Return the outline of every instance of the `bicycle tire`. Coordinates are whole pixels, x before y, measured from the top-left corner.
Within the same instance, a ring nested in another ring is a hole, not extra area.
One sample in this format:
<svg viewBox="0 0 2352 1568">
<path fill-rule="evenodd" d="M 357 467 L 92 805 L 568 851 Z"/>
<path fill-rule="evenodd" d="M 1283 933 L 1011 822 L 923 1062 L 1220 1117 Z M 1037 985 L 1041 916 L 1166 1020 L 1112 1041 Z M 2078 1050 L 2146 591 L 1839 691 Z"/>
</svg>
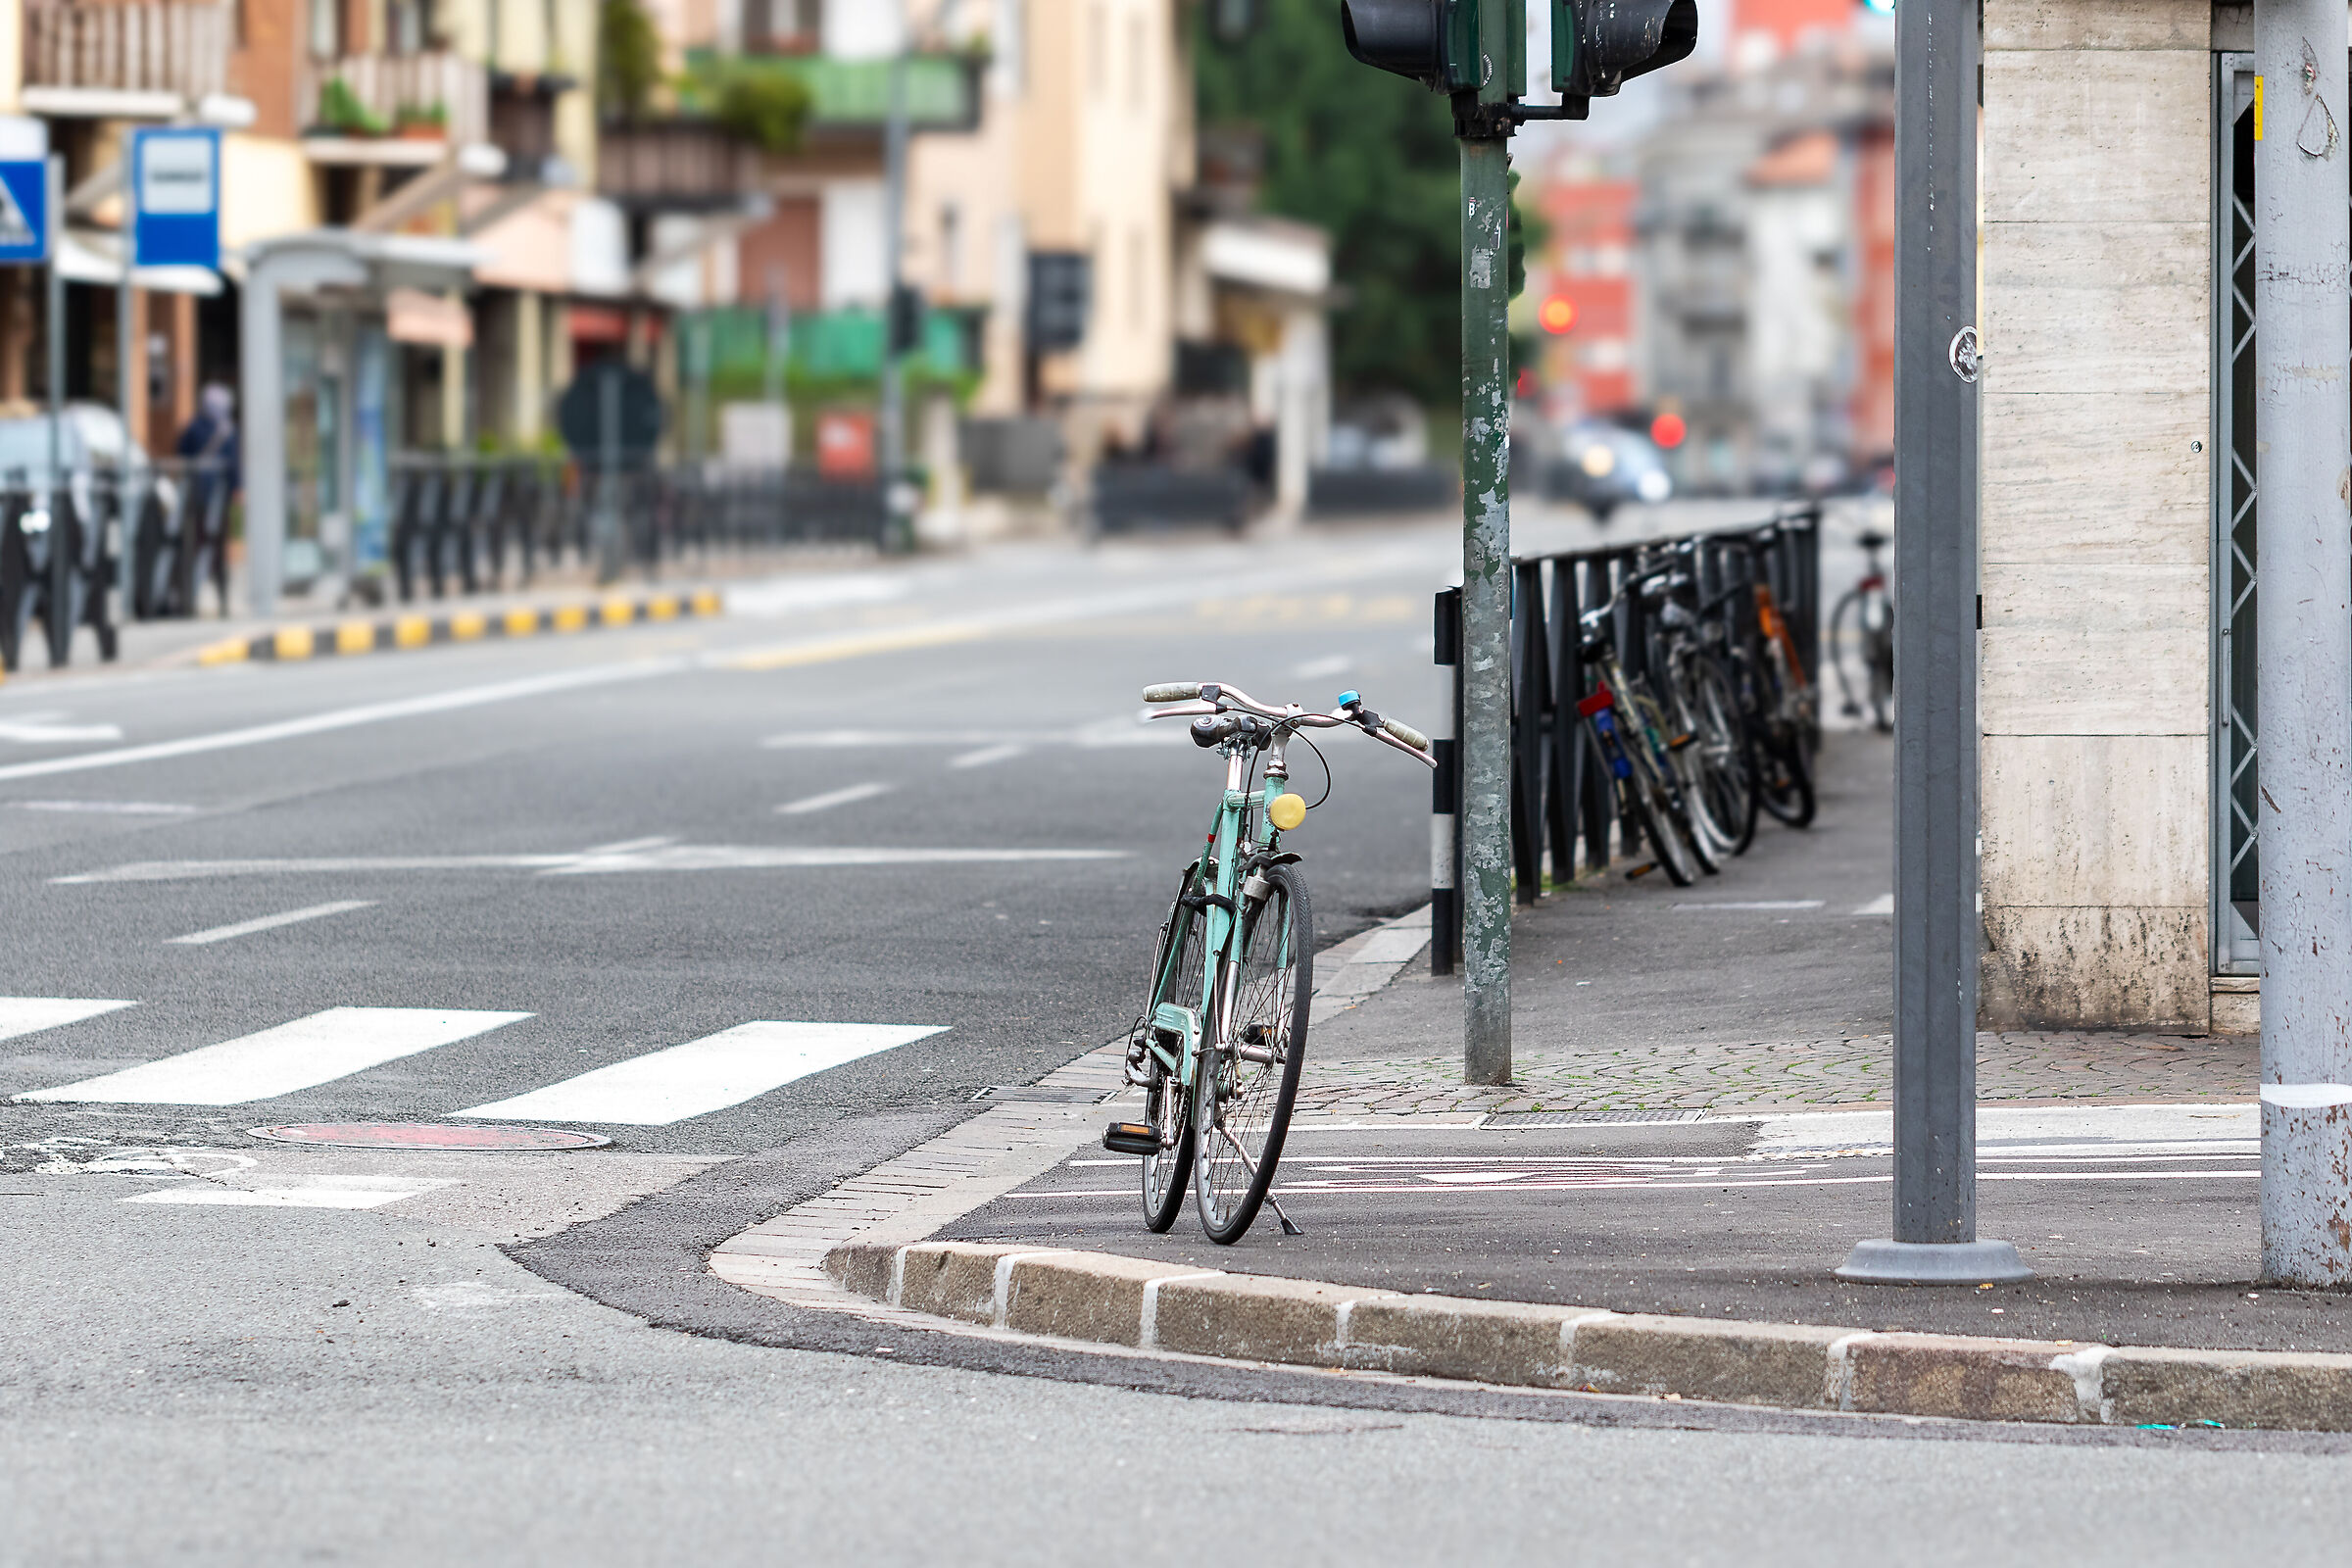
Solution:
<svg viewBox="0 0 2352 1568">
<path fill-rule="evenodd" d="M 1692 722 L 1693 742 L 1684 750 L 1690 761 L 1687 768 L 1686 791 L 1692 813 L 1729 856 L 1742 856 L 1752 844 L 1758 811 L 1756 770 L 1749 734 L 1736 690 L 1727 672 L 1714 658 L 1695 654 L 1683 667 L 1686 685 L 1681 699 Z"/>
<path fill-rule="evenodd" d="M 1699 873 L 1689 858 L 1687 846 L 1662 819 L 1663 802 L 1652 803 L 1650 787 L 1644 779 L 1632 782 L 1627 792 L 1627 806 L 1638 827 L 1650 846 L 1653 861 L 1674 887 L 1687 888 L 1693 885 Z"/>
<path fill-rule="evenodd" d="M 1191 1183 L 1194 1144 L 1191 1135 L 1191 1103 L 1180 1075 L 1172 1075 L 1152 1056 L 1144 1120 L 1159 1132 L 1165 1152 L 1141 1158 L 1141 1192 L 1146 1226 L 1154 1233 L 1165 1232 L 1174 1222 Z M 1194 891 L 1196 870 L 1188 866 L 1156 948 L 1146 1007 L 1136 1027 L 1147 1030 L 1157 1006 L 1173 991 L 1182 996 L 1186 976 L 1198 986 L 1205 966 L 1204 917 L 1184 906 L 1183 898 Z M 1167 962 L 1171 944 L 1181 944 L 1174 965 Z"/>
<path fill-rule="evenodd" d="M 1882 733 L 1890 733 L 1893 728 L 1893 675 L 1894 650 L 1889 609 L 1888 623 L 1868 634 L 1867 650 L 1869 706 L 1873 728 Z"/>
<path fill-rule="evenodd" d="M 1672 752 L 1654 738 L 1663 731 L 1662 712 L 1655 700 L 1643 694 L 1635 697 L 1646 734 L 1640 735 L 1635 769 L 1652 795 L 1654 811 L 1661 824 L 1677 835 L 1700 872 L 1711 875 L 1720 872 L 1720 864 L 1690 817 L 1681 793 L 1681 765 Z"/>
<path fill-rule="evenodd" d="M 1204 1233 L 1219 1246 L 1239 1242 L 1255 1219 L 1271 1187 L 1293 1112 L 1305 1050 L 1312 993 L 1312 916 L 1305 884 L 1294 865 L 1282 864 L 1261 870 L 1269 892 L 1254 906 L 1245 903 L 1227 1008 L 1220 1008 L 1214 1048 L 1204 1052 L 1195 1087 L 1194 1185 L 1197 1208 Z M 1252 1060 L 1240 1054 L 1244 1050 L 1268 1052 L 1271 1060 Z"/>
<path fill-rule="evenodd" d="M 1802 744 L 1792 735 L 1770 735 L 1758 750 L 1759 767 L 1772 782 L 1757 792 L 1763 808 L 1786 825 L 1799 829 L 1810 825 L 1818 809 L 1814 785 Z"/>
</svg>

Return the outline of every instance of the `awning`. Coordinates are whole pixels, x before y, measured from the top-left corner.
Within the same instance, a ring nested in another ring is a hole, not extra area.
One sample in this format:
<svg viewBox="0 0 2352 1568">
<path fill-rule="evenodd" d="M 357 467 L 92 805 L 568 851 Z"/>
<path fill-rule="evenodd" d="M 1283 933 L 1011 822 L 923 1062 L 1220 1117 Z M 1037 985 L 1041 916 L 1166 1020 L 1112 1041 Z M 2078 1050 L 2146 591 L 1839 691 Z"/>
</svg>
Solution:
<svg viewBox="0 0 2352 1568">
<path fill-rule="evenodd" d="M 456 348 L 470 348 L 473 338 L 471 315 L 462 301 L 410 288 L 394 288 L 386 297 L 387 334 L 392 341 Z"/>
<path fill-rule="evenodd" d="M 1320 297 L 1329 288 L 1331 272 L 1329 233 L 1312 225 L 1261 218 L 1212 221 L 1201 233 L 1200 251 L 1202 269 L 1214 280 L 1284 293 Z"/>
<path fill-rule="evenodd" d="M 489 251 L 469 241 L 433 236 L 374 233 L 336 227 L 319 227 L 275 237 L 248 246 L 241 260 L 248 271 L 269 259 L 302 254 L 325 259 L 340 259 L 364 269 L 369 292 L 409 288 L 432 292 L 473 287 L 475 270 L 492 260 Z M 301 290 L 291 273 L 285 287 Z"/>
</svg>

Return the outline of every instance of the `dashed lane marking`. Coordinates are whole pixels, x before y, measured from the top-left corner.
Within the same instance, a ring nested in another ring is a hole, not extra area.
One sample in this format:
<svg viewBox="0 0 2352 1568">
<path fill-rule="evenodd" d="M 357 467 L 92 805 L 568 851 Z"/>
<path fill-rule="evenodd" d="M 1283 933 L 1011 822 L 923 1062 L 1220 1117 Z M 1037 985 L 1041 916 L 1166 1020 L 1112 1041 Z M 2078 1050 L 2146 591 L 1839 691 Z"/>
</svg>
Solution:
<svg viewBox="0 0 2352 1568">
<path fill-rule="evenodd" d="M 132 1001 L 18 997 L 0 997 L 0 1040 L 62 1026 L 135 1005 Z"/>
<path fill-rule="evenodd" d="M 123 801 L 67 800 L 16 800 L 0 803 L 9 808 L 52 812 L 128 815 L 187 815 L 199 813 L 205 808 L 195 805 Z"/>
<path fill-rule="evenodd" d="M 865 782 L 814 795 L 778 806 L 776 809 L 779 814 L 795 815 L 810 813 L 874 798 L 889 792 L 894 786 L 881 782 Z"/>
<path fill-rule="evenodd" d="M 956 769 L 972 769 L 1014 759 L 1023 755 L 1026 749 L 1018 745 L 1001 744 L 970 752 L 952 759 L 949 765 Z"/>
<path fill-rule="evenodd" d="M 181 1205 L 285 1207 L 320 1209 L 372 1209 L 428 1192 L 459 1185 L 455 1179 L 413 1178 L 372 1175 L 320 1175 L 292 1179 L 291 1184 L 240 1189 L 205 1179 L 121 1199 L 127 1203 Z"/>
<path fill-rule="evenodd" d="M 945 1026 L 915 1026 L 758 1020 L 705 1038 L 636 1056 L 523 1095 L 455 1112 L 462 1117 L 647 1126 L 666 1125 L 742 1102 L 813 1073 L 941 1033 Z"/>
<path fill-rule="evenodd" d="M 373 906 L 375 902 L 365 899 L 333 902 L 263 916 L 169 939 L 167 945 L 204 946 L 234 939 L 315 919 Z"/>
<path fill-rule="evenodd" d="M 530 1017 L 529 1012 L 348 1006 L 332 1008 L 261 1032 L 79 1082 L 15 1096 L 17 1102 L 220 1105 L 248 1103 L 305 1090 Z"/>
</svg>

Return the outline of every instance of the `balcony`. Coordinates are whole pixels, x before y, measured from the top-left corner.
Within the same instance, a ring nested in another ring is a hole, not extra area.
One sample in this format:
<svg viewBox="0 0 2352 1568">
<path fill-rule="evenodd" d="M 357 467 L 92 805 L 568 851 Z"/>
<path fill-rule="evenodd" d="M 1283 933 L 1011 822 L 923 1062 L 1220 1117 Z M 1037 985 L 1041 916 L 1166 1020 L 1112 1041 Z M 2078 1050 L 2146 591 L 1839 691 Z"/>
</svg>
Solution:
<svg viewBox="0 0 2352 1568">
<path fill-rule="evenodd" d="M 304 63 L 296 104 L 306 154 L 316 164 L 389 167 L 424 167 L 440 162 L 451 149 L 489 141 L 489 72 L 483 67 L 445 50 L 400 55 L 368 54 Z"/>
<path fill-rule="evenodd" d="M 762 55 L 721 56 L 710 50 L 688 49 L 689 79 L 715 80 L 726 72 L 784 76 L 799 82 L 809 94 L 808 129 L 815 139 L 879 135 L 889 116 L 891 62 L 886 59 L 842 59 L 819 55 Z M 979 124 L 979 60 L 964 55 L 923 54 L 908 58 L 906 82 L 906 106 L 910 126 L 917 131 L 970 131 Z M 684 97 L 688 108 L 695 107 L 691 90 Z"/>
<path fill-rule="evenodd" d="M 135 3 L 71 4 L 50 2 L 27 4 L 24 12 L 24 108 L 36 115 L 137 119 L 171 118 L 185 112 L 206 96 L 224 93 L 233 16 L 226 3 Z"/>
<path fill-rule="evenodd" d="M 747 194 L 763 188 L 760 152 L 708 120 L 682 119 L 604 122 L 599 134 L 596 179 L 600 193 L 628 209 L 644 212 L 712 212 L 739 208 Z"/>
</svg>

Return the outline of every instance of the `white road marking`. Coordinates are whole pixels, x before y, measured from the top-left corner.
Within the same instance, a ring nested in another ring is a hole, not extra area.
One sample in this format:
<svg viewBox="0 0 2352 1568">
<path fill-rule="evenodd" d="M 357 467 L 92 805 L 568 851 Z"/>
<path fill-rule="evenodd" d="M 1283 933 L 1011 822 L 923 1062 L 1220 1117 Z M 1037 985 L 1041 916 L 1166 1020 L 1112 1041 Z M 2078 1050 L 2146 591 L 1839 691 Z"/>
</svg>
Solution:
<svg viewBox="0 0 2352 1568">
<path fill-rule="evenodd" d="M 906 596 L 914 585 L 905 576 L 858 575 L 772 579 L 734 586 L 723 591 L 726 613 L 738 617 L 775 618 L 811 610 L 887 603 Z"/>
<path fill-rule="evenodd" d="M 1892 915 L 1894 911 L 1894 895 L 1890 892 L 1853 909 L 1852 913 L 1857 916 L 1878 915 Z"/>
<path fill-rule="evenodd" d="M 197 813 L 205 808 L 194 805 L 158 803 L 68 800 L 17 800 L 0 803 L 11 808 L 41 811 L 131 815 L 180 815 Z"/>
<path fill-rule="evenodd" d="M 932 746 L 968 746 L 998 739 L 998 731 L 923 729 L 897 731 L 865 730 L 832 730 L 787 733 L 769 737 L 760 743 L 763 749 L 789 750 L 808 749 L 850 749 Z"/>
<path fill-rule="evenodd" d="M 1017 745 L 1000 744 L 964 754 L 951 760 L 949 766 L 958 769 L 972 769 L 1022 756 L 1027 748 Z"/>
<path fill-rule="evenodd" d="M 348 1006 L 331 1008 L 265 1031 L 94 1078 L 14 1097 L 20 1102 L 222 1105 L 248 1103 L 304 1090 L 533 1016 L 529 1012 Z"/>
<path fill-rule="evenodd" d="M 0 740 L 29 745 L 101 742 L 121 740 L 123 733 L 119 725 L 109 723 L 75 724 L 62 722 L 68 715 L 58 711 L 25 712 L 10 719 L 0 719 Z"/>
<path fill-rule="evenodd" d="M 0 997 L 0 1041 L 73 1023 L 137 1004 L 132 1001 L 12 997 Z"/>
<path fill-rule="evenodd" d="M 775 809 L 780 814 L 805 814 L 874 798 L 889 792 L 894 786 L 880 782 L 866 782 L 808 797 L 778 806 Z"/>
<path fill-rule="evenodd" d="M 208 945 L 322 917 L 372 906 L 376 901 L 335 901 L 333 902 L 260 917 L 169 939 L 168 945 Z"/>
<path fill-rule="evenodd" d="M 0 767 L 0 781 L 91 770 L 261 745 L 398 719 L 439 713 L 547 694 L 672 674 L 696 667 L 698 662 L 681 656 L 602 665 L 321 712 L 304 717 L 116 750 L 46 759 Z"/>
<path fill-rule="evenodd" d="M 943 1032 L 945 1027 L 805 1022 L 760 1021 L 741 1025 L 702 1039 L 636 1056 L 516 1097 L 453 1112 L 459 1117 L 652 1126 L 666 1125 L 740 1103 L 810 1074 Z"/>
<path fill-rule="evenodd" d="M 197 880 L 269 875 L 370 874 L 403 871 L 524 870 L 554 875 L 772 869 L 810 869 L 873 866 L 1104 860 L 1129 857 L 1126 851 L 1054 848 L 895 848 L 663 845 L 644 850 L 544 854 L 145 861 L 51 879 L 57 885 Z"/>
<path fill-rule="evenodd" d="M 1294 667 L 1292 673 L 1296 678 L 1311 680 L 1337 675 L 1351 667 L 1353 661 L 1349 656 L 1336 655 L 1303 662 Z"/>
<path fill-rule="evenodd" d="M 458 1184 L 456 1180 L 371 1175 L 321 1175 L 292 1179 L 300 1184 L 245 1189 L 203 1180 L 160 1189 L 120 1200 L 127 1203 L 352 1209 L 370 1209 Z"/>
<path fill-rule="evenodd" d="M 1812 900 L 1737 902 L 1731 901 L 1692 902 L 1676 903 L 1671 906 L 1675 910 L 1770 911 L 1804 910 L 1823 907 L 1825 900 Z"/>
</svg>

